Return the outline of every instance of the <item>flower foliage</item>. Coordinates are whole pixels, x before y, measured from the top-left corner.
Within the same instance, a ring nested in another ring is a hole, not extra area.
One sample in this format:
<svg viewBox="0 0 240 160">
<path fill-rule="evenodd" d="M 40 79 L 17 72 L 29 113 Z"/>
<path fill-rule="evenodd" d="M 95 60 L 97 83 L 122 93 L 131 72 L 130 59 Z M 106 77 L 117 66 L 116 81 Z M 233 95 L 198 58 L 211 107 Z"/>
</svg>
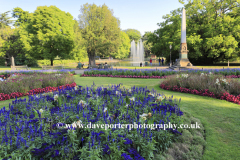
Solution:
<svg viewBox="0 0 240 160">
<path fill-rule="evenodd" d="M 128 78 L 152 78 L 165 79 L 168 77 L 166 76 L 178 74 L 178 71 L 172 70 L 174 71 L 170 70 L 164 69 L 166 70 L 146 69 L 137 70 L 119 69 L 88 69 L 83 72 L 85 73 L 80 76 L 87 77 L 109 77 Z M 202 76 L 205 75 L 213 75 L 211 74 L 218 75 L 223 75 L 227 78 L 240 78 L 240 70 L 239 68 L 236 68 L 232 69 L 207 69 L 203 70 L 199 69 L 190 69 L 183 71 L 186 73 L 179 76 L 181 76 L 187 78 L 189 73 L 196 73 Z"/>
<path fill-rule="evenodd" d="M 3 81 L 0 81 L 0 101 L 1 101 L 13 98 L 20 97 L 31 94 L 36 93 L 41 93 L 46 92 L 50 90 L 57 90 L 58 86 L 61 88 L 65 85 L 68 84 L 72 84 L 74 83 L 74 79 L 70 74 L 66 73 L 67 72 L 61 74 L 51 73 L 46 74 L 46 73 L 31 72 L 31 74 L 25 74 L 17 73 L 13 74 Z"/>
<path fill-rule="evenodd" d="M 123 128 L 115 127 L 106 128 L 98 127 L 102 124 L 113 126 L 119 124 L 134 124 L 142 125 L 147 124 L 150 126 L 154 124 L 167 124 L 170 122 L 179 125 L 183 114 L 178 105 L 179 103 L 171 97 L 167 98 L 163 95 L 157 94 L 155 90 L 150 91 L 145 87 L 134 87 L 127 89 L 120 85 L 114 85 L 107 88 L 101 87 L 96 88 L 95 85 L 88 87 L 79 86 L 74 88 L 74 85 L 63 88 L 58 88 L 58 91 L 53 91 L 48 93 L 29 95 L 29 100 L 23 99 L 16 99 L 9 106 L 9 110 L 4 107 L 0 110 L 0 136 L 1 142 L 0 157 L 7 159 L 9 158 L 16 159 L 107 159 L 152 159 L 155 153 L 164 151 L 167 148 L 181 135 L 181 129 L 177 130 L 170 128 L 167 131 L 160 127 L 154 128 L 136 128 L 128 126 Z M 67 124 L 71 124 L 69 127 L 63 127 Z M 91 122 L 92 128 L 87 127 Z M 79 126 L 73 126 L 78 122 Z"/>
</svg>

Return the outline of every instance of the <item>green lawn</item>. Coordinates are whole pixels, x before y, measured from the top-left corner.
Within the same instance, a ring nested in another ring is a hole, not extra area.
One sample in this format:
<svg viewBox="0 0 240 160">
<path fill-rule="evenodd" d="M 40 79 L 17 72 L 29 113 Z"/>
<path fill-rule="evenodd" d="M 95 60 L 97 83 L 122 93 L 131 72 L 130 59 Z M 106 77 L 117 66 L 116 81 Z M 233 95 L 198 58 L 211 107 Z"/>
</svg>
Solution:
<svg viewBox="0 0 240 160">
<path fill-rule="evenodd" d="M 79 85 L 86 86 L 90 86 L 94 83 L 98 86 L 102 85 L 106 86 L 110 84 L 117 84 L 122 83 L 124 86 L 129 87 L 134 85 L 136 86 L 143 87 L 148 86 L 149 89 L 154 89 L 161 93 L 167 96 L 172 96 L 177 98 L 181 98 L 180 107 L 182 111 L 187 111 L 195 117 L 201 120 L 205 128 L 206 136 L 206 140 L 207 144 L 204 152 L 203 159 L 218 159 L 216 160 L 224 159 L 222 160 L 231 159 L 239 159 L 240 155 L 240 126 L 240 106 L 236 104 L 228 102 L 224 100 L 213 99 L 213 98 L 183 93 L 163 90 L 159 88 L 159 84 L 161 80 L 155 79 L 147 79 L 115 78 L 93 77 L 79 77 L 79 75 L 75 75 L 76 80 L 75 82 Z M 0 102 L 0 107 L 7 106 L 12 100 Z"/>
</svg>

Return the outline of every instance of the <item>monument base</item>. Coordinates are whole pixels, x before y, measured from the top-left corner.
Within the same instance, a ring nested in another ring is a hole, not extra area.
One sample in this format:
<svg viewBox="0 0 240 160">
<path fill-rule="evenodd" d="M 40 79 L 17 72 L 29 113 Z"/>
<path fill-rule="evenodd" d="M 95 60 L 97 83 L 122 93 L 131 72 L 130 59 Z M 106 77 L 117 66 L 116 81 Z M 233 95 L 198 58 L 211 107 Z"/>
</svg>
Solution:
<svg viewBox="0 0 240 160">
<path fill-rule="evenodd" d="M 189 67 L 193 66 L 190 61 L 186 58 L 181 58 L 183 59 L 178 59 L 175 65 L 173 66 L 176 67 Z"/>
</svg>

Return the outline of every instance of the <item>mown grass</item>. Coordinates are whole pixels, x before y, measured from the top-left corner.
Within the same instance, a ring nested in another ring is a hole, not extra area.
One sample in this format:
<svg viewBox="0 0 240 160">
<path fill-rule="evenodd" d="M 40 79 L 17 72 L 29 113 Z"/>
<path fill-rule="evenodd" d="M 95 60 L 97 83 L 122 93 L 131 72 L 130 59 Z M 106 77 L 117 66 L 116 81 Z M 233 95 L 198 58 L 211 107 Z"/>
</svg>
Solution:
<svg viewBox="0 0 240 160">
<path fill-rule="evenodd" d="M 240 107 L 239 105 L 222 100 L 185 93 L 176 92 L 163 90 L 159 86 L 161 80 L 155 79 L 138 79 L 126 78 L 128 79 L 120 78 L 91 77 L 79 77 L 79 75 L 75 75 L 75 82 L 79 85 L 86 86 L 91 86 L 94 82 L 96 86 L 102 85 L 107 86 L 110 84 L 118 84 L 122 83 L 125 87 L 130 87 L 134 85 L 138 87 L 144 87 L 146 86 L 150 89 L 154 89 L 168 97 L 173 95 L 174 98 L 181 98 L 180 109 L 189 113 L 193 116 L 197 118 L 201 121 L 205 128 L 206 141 L 207 143 L 204 152 L 203 159 L 224 159 L 222 160 L 231 159 L 238 159 L 240 156 L 239 146 L 240 144 L 240 117 L 239 119 L 240 111 Z M 6 101 L 0 102 L 0 108 L 7 105 L 13 100 L 8 100 Z"/>
</svg>

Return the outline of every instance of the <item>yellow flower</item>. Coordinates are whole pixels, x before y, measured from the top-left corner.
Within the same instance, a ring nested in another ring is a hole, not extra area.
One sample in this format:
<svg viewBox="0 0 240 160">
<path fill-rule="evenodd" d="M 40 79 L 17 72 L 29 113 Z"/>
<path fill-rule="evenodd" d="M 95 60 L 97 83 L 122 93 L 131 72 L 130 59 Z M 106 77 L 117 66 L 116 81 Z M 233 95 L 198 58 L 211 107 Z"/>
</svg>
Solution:
<svg viewBox="0 0 240 160">
<path fill-rule="evenodd" d="M 149 117 L 153 116 L 152 115 L 149 111 L 148 116 Z"/>
</svg>

